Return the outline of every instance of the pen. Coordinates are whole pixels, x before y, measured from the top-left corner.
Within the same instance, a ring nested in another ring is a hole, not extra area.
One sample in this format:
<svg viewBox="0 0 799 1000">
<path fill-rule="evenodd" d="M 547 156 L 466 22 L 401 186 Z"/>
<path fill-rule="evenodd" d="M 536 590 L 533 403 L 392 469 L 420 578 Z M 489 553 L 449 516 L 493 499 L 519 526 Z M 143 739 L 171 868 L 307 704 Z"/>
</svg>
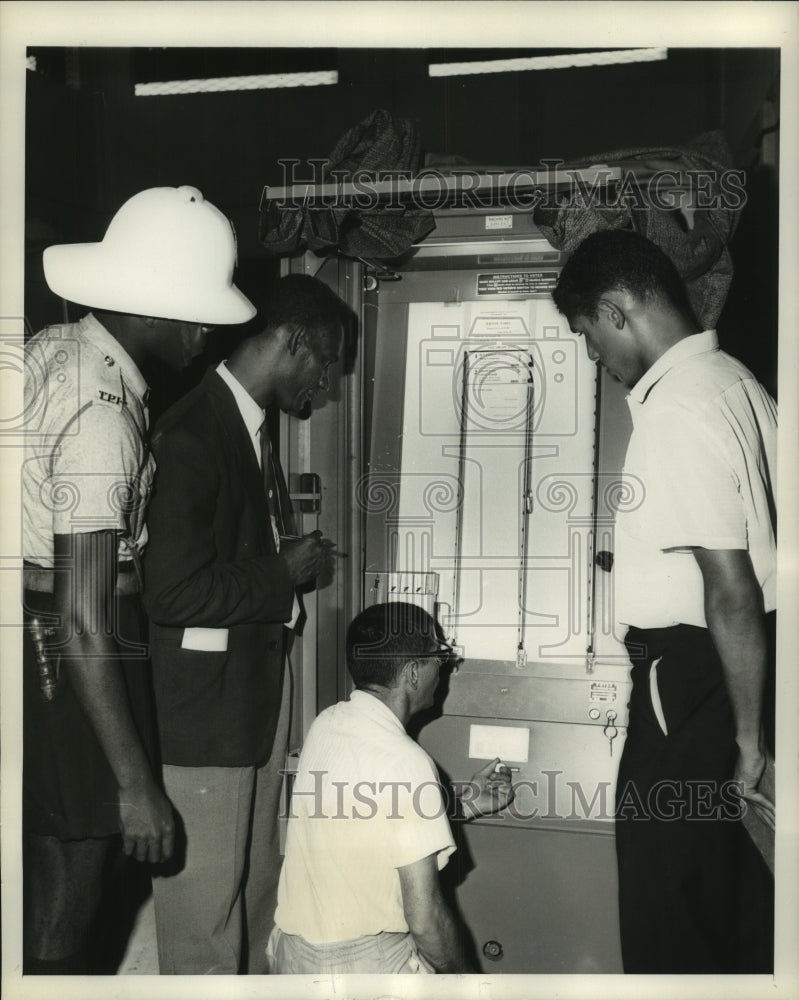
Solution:
<svg viewBox="0 0 799 1000">
<path fill-rule="evenodd" d="M 310 537 L 293 534 L 282 534 L 280 537 L 281 541 L 288 541 L 301 540 L 305 537 Z M 329 539 L 322 539 L 323 543 L 328 548 L 332 550 L 336 544 Z M 346 557 L 346 553 L 336 551 L 331 554 L 341 557 Z"/>
</svg>

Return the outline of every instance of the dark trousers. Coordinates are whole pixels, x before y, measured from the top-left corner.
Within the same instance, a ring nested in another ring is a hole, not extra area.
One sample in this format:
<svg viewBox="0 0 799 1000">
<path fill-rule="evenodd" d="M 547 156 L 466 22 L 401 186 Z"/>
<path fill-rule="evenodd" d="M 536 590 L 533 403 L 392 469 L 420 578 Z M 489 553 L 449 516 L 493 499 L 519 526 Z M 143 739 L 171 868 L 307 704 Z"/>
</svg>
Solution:
<svg viewBox="0 0 799 1000">
<path fill-rule="evenodd" d="M 25 974 L 64 974 L 113 973 L 117 968 L 124 945 L 124 936 L 149 885 L 149 871 L 122 855 L 116 779 L 62 666 L 53 699 L 47 702 L 41 695 L 36 655 L 30 625 L 34 616 L 45 626 L 56 625 L 52 594 L 25 590 L 24 603 L 26 627 L 23 634 L 23 941 Z M 113 621 L 134 722 L 156 768 L 157 748 L 149 663 L 146 657 L 145 620 L 138 595 L 117 597 Z"/>
<path fill-rule="evenodd" d="M 624 970 L 629 973 L 766 973 L 773 969 L 773 879 L 740 822 L 741 806 L 731 786 L 737 752 L 733 715 L 720 662 L 708 630 L 680 624 L 672 628 L 652 630 L 630 629 L 625 640 L 633 666 L 628 734 L 620 764 L 616 796 L 616 839 L 619 874 L 620 927 Z M 663 730 L 654 710 L 650 688 L 650 669 L 656 660 L 657 683 L 667 734 Z"/>
</svg>

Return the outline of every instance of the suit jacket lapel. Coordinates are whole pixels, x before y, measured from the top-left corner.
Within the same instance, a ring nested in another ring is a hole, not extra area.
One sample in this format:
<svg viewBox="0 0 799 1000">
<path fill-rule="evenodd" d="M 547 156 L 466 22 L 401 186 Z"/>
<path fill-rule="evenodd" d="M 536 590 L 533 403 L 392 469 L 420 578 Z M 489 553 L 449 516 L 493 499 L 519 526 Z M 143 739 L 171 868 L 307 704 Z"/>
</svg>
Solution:
<svg viewBox="0 0 799 1000">
<path fill-rule="evenodd" d="M 247 429 L 232 393 L 216 371 L 212 370 L 206 374 L 206 384 L 209 397 L 218 415 L 233 458 L 239 472 L 242 485 L 255 507 L 262 515 L 264 534 L 269 550 L 274 551 L 275 547 L 263 485 L 262 473 Z"/>
</svg>

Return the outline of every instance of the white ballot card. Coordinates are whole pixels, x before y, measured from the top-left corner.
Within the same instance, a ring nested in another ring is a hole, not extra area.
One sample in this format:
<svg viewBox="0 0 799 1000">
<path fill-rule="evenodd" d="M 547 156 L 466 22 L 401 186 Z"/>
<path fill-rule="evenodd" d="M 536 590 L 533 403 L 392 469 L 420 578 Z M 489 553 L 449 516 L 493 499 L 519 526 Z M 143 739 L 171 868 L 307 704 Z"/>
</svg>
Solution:
<svg viewBox="0 0 799 1000">
<path fill-rule="evenodd" d="M 472 724 L 470 728 L 469 745 L 469 759 L 490 759 L 497 757 L 504 761 L 527 763 L 529 759 L 529 746 L 530 730 L 526 727 L 517 727 L 495 726 Z"/>
</svg>

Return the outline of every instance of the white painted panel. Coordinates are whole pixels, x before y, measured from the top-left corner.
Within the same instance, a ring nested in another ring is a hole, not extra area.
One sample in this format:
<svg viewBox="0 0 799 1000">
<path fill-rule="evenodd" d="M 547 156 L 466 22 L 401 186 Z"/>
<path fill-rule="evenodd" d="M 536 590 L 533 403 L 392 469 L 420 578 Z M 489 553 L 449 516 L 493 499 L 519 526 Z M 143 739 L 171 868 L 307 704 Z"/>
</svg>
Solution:
<svg viewBox="0 0 799 1000">
<path fill-rule="evenodd" d="M 591 525 L 594 442 L 595 368 L 548 298 L 517 301 L 418 302 L 409 305 L 401 470 L 396 569 L 439 573 L 440 618 L 449 637 L 455 635 L 467 659 L 516 660 L 517 630 L 521 613 L 528 661 L 574 663 L 583 660 L 588 644 L 589 534 Z M 464 352 L 497 347 L 528 352 L 534 361 L 533 437 L 530 452 L 533 508 L 527 549 L 525 597 L 521 603 L 518 576 L 522 495 L 525 476 L 524 434 L 518 399 L 495 399 L 491 387 L 484 385 L 469 433 L 470 456 L 463 485 L 459 483 L 462 375 Z M 460 567 L 459 616 L 455 620 L 457 507 L 463 489 L 468 521 Z"/>
</svg>

